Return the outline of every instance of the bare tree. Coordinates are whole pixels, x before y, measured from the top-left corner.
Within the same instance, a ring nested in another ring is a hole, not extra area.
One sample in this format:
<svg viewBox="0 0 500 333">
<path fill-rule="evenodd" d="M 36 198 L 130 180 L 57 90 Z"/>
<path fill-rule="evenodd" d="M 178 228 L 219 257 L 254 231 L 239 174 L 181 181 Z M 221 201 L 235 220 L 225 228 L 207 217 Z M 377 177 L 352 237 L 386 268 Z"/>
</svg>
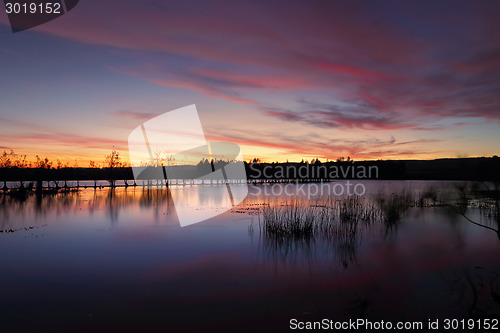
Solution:
<svg viewBox="0 0 500 333">
<path fill-rule="evenodd" d="M 12 149 L 8 154 L 5 150 L 1 156 L 0 154 L 0 168 L 12 168 L 10 167 L 24 168 L 28 167 L 29 161 L 28 163 L 26 155 L 17 155 Z"/>
<path fill-rule="evenodd" d="M 115 186 L 115 181 L 113 173 L 113 169 L 121 167 L 122 163 L 121 164 L 119 153 L 115 150 L 113 150 L 110 154 L 105 156 L 104 166 L 110 169 L 110 175 L 109 179 L 110 187 L 114 188 Z"/>
<path fill-rule="evenodd" d="M 40 158 L 37 154 L 36 157 L 35 155 L 36 159 L 34 166 L 37 168 L 42 169 L 50 169 L 52 166 L 53 162 L 52 162 L 46 157 L 44 158 Z"/>
<path fill-rule="evenodd" d="M 112 168 L 117 168 L 121 166 L 121 163 L 119 153 L 115 150 L 113 150 L 110 154 L 105 156 L 105 160 L 104 163 L 105 167 Z"/>
</svg>

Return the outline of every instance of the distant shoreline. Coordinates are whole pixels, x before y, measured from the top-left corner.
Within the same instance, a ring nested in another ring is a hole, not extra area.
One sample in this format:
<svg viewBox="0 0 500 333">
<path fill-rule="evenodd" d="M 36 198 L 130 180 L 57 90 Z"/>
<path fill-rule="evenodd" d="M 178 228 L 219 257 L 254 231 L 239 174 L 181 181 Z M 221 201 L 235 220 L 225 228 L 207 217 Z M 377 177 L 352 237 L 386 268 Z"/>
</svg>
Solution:
<svg viewBox="0 0 500 333">
<path fill-rule="evenodd" d="M 364 180 L 443 180 L 500 181 L 500 157 L 482 157 L 480 158 L 469 158 L 422 160 L 355 161 L 320 162 L 308 163 L 304 162 L 274 163 L 245 163 L 248 181 L 256 180 L 283 181 L 297 180 L 302 181 L 327 181 L 347 179 Z M 77 167 L 44 169 L 38 168 L 12 168 L 0 168 L 0 182 L 21 181 L 25 182 L 54 181 L 76 181 L 123 180 L 134 181 L 132 167 L 108 168 L 81 168 Z M 360 170 L 371 171 L 362 173 Z"/>
</svg>

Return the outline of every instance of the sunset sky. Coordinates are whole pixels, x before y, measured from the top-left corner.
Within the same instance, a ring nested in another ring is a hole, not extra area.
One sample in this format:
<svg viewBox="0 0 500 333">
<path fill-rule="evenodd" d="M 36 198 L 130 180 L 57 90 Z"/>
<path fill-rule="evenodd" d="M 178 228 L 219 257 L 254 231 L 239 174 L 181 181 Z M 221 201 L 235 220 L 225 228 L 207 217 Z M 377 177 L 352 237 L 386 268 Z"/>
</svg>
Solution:
<svg viewBox="0 0 500 333">
<path fill-rule="evenodd" d="M 127 160 L 127 139 L 130 132 L 144 121 L 162 113 L 195 103 L 208 140 L 235 142 L 241 146 L 245 161 L 256 156 L 268 161 L 297 161 L 319 157 L 323 160 L 349 156 L 357 160 L 382 159 L 427 159 L 445 157 L 500 155 L 500 1 L 194 1 L 82 0 L 71 12 L 39 27 L 13 34 L 1 3 L 0 20 L 0 151 L 11 150 L 33 157 L 37 154 L 64 161 L 78 161 L 80 166 L 88 166 L 89 160 L 101 161 L 114 148 Z"/>
</svg>

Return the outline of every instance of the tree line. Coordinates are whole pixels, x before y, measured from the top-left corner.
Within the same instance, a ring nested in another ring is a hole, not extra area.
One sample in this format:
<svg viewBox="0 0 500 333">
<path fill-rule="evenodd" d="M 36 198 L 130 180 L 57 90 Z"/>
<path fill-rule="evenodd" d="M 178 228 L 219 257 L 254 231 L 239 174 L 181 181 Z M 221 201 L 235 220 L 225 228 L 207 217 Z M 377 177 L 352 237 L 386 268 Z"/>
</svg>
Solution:
<svg viewBox="0 0 500 333">
<path fill-rule="evenodd" d="M 4 151 L 0 156 L 0 168 L 18 168 L 25 169 L 29 168 L 42 169 L 52 169 L 75 168 L 81 168 L 76 158 L 73 162 L 62 162 L 57 158 L 55 162 L 46 157 L 41 157 L 37 154 L 33 160 L 28 159 L 26 154 L 16 154 L 12 149 L 10 152 Z M 90 159 L 88 168 L 113 168 L 130 167 L 130 164 L 121 160 L 119 152 L 112 150 L 109 154 L 105 155 L 102 164 Z"/>
</svg>

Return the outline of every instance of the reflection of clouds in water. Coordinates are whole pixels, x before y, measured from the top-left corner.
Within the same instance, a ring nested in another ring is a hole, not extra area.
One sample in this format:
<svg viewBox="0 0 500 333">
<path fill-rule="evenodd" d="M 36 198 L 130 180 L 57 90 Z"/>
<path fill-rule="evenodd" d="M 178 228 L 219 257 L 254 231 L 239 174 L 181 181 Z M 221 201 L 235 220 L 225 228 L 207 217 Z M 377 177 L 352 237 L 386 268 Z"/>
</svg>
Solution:
<svg viewBox="0 0 500 333">
<path fill-rule="evenodd" d="M 442 274 L 443 281 L 447 284 L 449 293 L 453 300 L 454 306 L 463 309 L 465 314 L 470 318 L 494 318 L 500 316 L 500 276 L 499 272 L 493 269 L 476 265 L 472 267 L 443 269 Z"/>
<path fill-rule="evenodd" d="M 112 294 L 126 295 L 142 288 L 148 296 L 153 289 L 163 307 L 165 299 L 171 300 L 177 310 L 178 300 L 186 301 L 187 294 L 198 310 L 201 301 L 212 307 L 214 298 L 227 300 L 227 308 L 253 301 L 257 308 L 269 306 L 269 314 L 277 307 L 288 314 L 308 311 L 314 318 L 334 313 L 339 317 L 396 317 L 410 313 L 420 318 L 449 315 L 454 317 L 467 312 L 471 304 L 471 289 L 463 272 L 467 267 L 478 290 L 478 307 L 482 312 L 494 305 L 493 296 L 498 294 L 499 277 L 488 273 L 499 272 L 498 259 L 499 242 L 491 231 L 476 226 L 446 207 L 411 207 L 389 239 L 384 237 L 386 225 L 382 222 L 358 223 L 353 230 L 351 224 L 340 224 L 340 213 L 336 215 L 336 223 L 330 234 L 304 237 L 278 237 L 260 232 L 258 213 L 270 199 L 263 196 L 250 196 L 229 214 L 225 214 L 205 223 L 184 228 L 179 227 L 167 189 L 131 187 L 114 189 L 88 189 L 73 193 L 38 196 L 29 195 L 23 203 L 8 196 L 0 196 L 0 222 L 10 227 L 48 224 L 48 228 L 40 228 L 38 232 L 47 232 L 49 236 L 42 241 L 23 240 L 23 232 L 3 235 L 8 241 L 0 243 L 9 255 L 2 262 L 12 262 L 10 269 L 32 270 L 16 286 L 20 291 L 34 274 L 43 274 L 44 270 L 34 271 L 39 260 L 33 259 L 35 252 L 73 273 L 77 265 L 85 292 L 103 283 L 101 279 L 92 285 L 90 271 L 108 274 L 109 285 L 115 286 L 117 281 L 131 281 L 116 287 Z M 211 186 L 175 187 L 170 189 L 180 191 L 187 203 L 220 209 L 220 196 L 205 201 L 198 191 L 203 189 L 210 192 Z M 454 295 L 446 294 L 447 286 L 440 274 L 456 269 L 467 296 L 460 307 L 453 306 Z M 470 219 L 483 223 L 478 208 L 471 207 L 467 215 Z M 479 288 L 480 277 L 475 274 L 475 266 L 482 267 L 483 290 Z M 15 251 L 24 246 L 33 246 L 37 251 Z M 252 218 L 253 233 L 251 239 L 246 235 Z M 276 204 L 281 205 L 291 198 L 276 198 Z M 350 221 L 348 208 L 342 219 Z M 137 302 L 138 293 L 126 301 Z M 55 296 L 61 287 L 58 282 L 54 289 Z M 112 218 L 118 227 L 109 228 Z M 461 246 L 457 245 L 457 236 L 461 236 Z M 379 184 L 388 188 L 389 181 Z M 106 233 L 94 232 L 110 228 Z M 18 261 L 32 265 L 18 265 Z M 29 303 L 31 293 L 24 302 Z"/>
<path fill-rule="evenodd" d="M 51 217 L 66 214 L 76 214 L 87 213 L 90 217 L 99 212 L 107 212 L 111 223 L 119 221 L 121 210 L 134 207 L 138 210 L 153 210 L 156 221 L 164 215 L 175 215 L 169 191 L 163 188 L 132 187 L 127 188 L 84 189 L 64 193 L 42 194 L 31 194 L 21 201 L 7 195 L 0 195 L 0 216 L 2 216 L 0 228 L 4 229 L 28 226 L 31 222 L 44 221 L 50 221 Z"/>
<path fill-rule="evenodd" d="M 439 272 L 484 262 L 490 263 L 491 272 L 498 275 L 500 266 L 491 264 L 498 261 L 491 251 L 498 245 L 483 238 L 484 231 L 469 222 L 475 218 L 479 219 L 479 223 L 492 227 L 499 224 L 494 214 L 498 201 L 478 197 L 474 200 L 480 205 L 467 208 L 473 213 L 469 218 L 451 207 L 455 199 L 461 195 L 452 192 L 454 188 L 451 183 L 436 189 L 434 183 L 430 190 L 422 188 L 386 191 L 385 195 L 379 191 L 372 191 L 372 202 L 376 203 L 379 213 L 372 223 L 356 225 L 355 229 L 344 229 L 337 233 L 335 238 L 329 232 L 306 234 L 281 232 L 273 233 L 265 232 L 264 221 L 254 222 L 248 230 L 253 242 L 257 244 L 257 259 L 264 267 L 269 266 L 276 275 L 296 272 L 302 270 L 308 271 L 312 274 L 322 271 L 325 265 L 333 264 L 351 274 L 360 270 L 373 277 L 373 289 L 366 285 L 352 285 L 352 294 L 343 292 L 353 307 L 350 311 L 360 314 L 369 311 L 379 311 L 385 307 L 393 308 L 394 304 L 380 300 L 387 298 L 383 291 L 397 286 L 396 277 L 415 276 L 411 279 L 426 281 L 433 286 L 440 283 L 433 280 L 433 276 Z M 473 314 L 497 313 L 499 309 L 493 310 L 495 303 L 483 301 L 471 307 Z M 278 208 L 273 213 L 276 220 L 280 214 L 279 207 L 286 206 L 292 198 L 285 197 L 270 204 Z M 493 295 L 499 296 L 497 288 L 498 278 L 494 278 L 486 294 L 493 300 Z M 293 198 L 303 205 L 318 205 L 318 198 L 311 200 L 298 196 Z M 479 249 L 484 253 L 484 258 L 469 258 L 466 254 Z M 250 197 L 253 204 L 264 203 L 263 212 L 270 199 Z M 459 313 L 464 311 L 463 303 L 461 307 L 451 307 L 449 313 Z M 426 301 L 418 298 L 424 310 Z M 446 297 L 437 307 L 446 305 Z M 400 286 L 404 293 L 408 293 L 407 287 Z M 461 274 L 460 279 L 467 281 L 466 276 Z M 387 251 L 373 251 L 377 249 L 387 248 Z M 495 192 L 488 192 L 488 196 L 495 196 Z M 484 209 L 484 205 L 488 205 L 489 210 Z M 376 305 L 379 309 L 373 310 Z M 343 225 L 337 221 L 337 225 Z"/>
</svg>

